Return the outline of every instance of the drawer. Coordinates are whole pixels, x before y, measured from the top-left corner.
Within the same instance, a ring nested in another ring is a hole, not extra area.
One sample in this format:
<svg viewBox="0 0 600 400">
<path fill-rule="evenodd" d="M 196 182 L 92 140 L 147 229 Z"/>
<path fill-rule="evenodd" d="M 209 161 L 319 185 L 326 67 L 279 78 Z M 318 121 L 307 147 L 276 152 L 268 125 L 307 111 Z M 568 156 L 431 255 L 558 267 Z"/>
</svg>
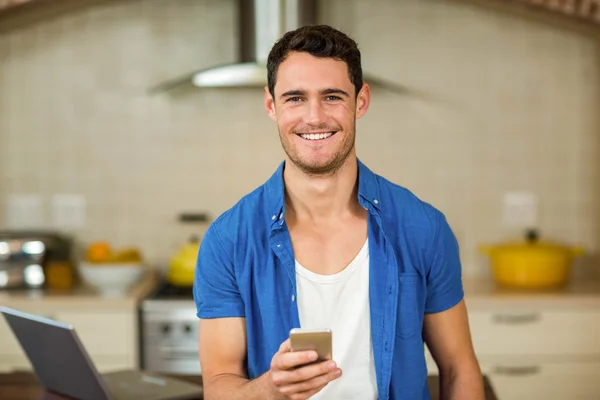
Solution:
<svg viewBox="0 0 600 400">
<path fill-rule="evenodd" d="M 600 396 L 600 362 L 572 362 L 558 363 L 518 360 L 497 362 L 480 360 L 482 372 L 488 376 L 499 399 L 524 400 L 538 399 L 551 400 L 598 400 Z"/>
<path fill-rule="evenodd" d="M 128 356 L 137 357 L 137 323 L 133 312 L 105 312 L 95 311 L 83 313 L 78 311 L 58 311 L 56 314 L 56 320 L 72 325 L 86 350 L 92 358 L 100 355 L 111 356 Z"/>
<path fill-rule="evenodd" d="M 508 310 L 502 311 L 468 312 L 473 343 L 477 357 L 492 355 L 557 355 L 574 356 L 583 355 L 588 356 L 600 355 L 600 312 L 575 310 L 546 311 L 530 310 Z"/>
<path fill-rule="evenodd" d="M 558 362 L 538 361 L 540 360 L 516 358 L 502 358 L 496 361 L 492 360 L 479 360 L 482 373 L 488 377 L 499 399 L 522 400 L 542 399 L 547 400 L 600 400 L 600 362 L 586 362 L 580 361 Z M 432 357 L 426 352 L 428 375 L 438 375 L 438 369 Z"/>
</svg>

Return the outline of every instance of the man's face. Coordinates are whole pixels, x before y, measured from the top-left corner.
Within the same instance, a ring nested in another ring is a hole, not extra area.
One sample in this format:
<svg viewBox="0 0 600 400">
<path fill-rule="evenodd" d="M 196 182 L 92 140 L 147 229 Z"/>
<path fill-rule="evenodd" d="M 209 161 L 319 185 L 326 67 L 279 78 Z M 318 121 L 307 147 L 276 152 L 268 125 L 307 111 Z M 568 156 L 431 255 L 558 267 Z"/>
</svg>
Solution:
<svg viewBox="0 0 600 400">
<path fill-rule="evenodd" d="M 281 143 L 290 161 L 307 174 L 323 175 L 335 173 L 354 150 L 355 132 L 355 120 L 363 116 L 368 108 L 370 95 L 368 86 L 364 85 L 356 99 L 354 86 L 350 80 L 347 63 L 329 58 L 317 58 L 305 52 L 291 52 L 278 68 L 276 82 L 274 89 L 274 98 L 265 88 L 265 106 L 271 118 L 277 122 Z"/>
</svg>

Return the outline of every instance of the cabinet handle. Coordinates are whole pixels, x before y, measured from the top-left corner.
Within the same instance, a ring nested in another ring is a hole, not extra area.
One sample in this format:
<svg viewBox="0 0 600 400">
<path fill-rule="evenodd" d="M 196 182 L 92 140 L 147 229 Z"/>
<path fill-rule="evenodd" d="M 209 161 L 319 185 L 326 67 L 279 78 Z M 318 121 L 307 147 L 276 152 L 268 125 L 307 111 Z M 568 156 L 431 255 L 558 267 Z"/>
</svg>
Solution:
<svg viewBox="0 0 600 400">
<path fill-rule="evenodd" d="M 514 376 L 521 376 L 532 375 L 537 374 L 541 372 L 541 367 L 533 365 L 535 366 L 514 366 L 510 367 L 506 366 L 496 366 L 493 371 L 498 374 Z"/>
<path fill-rule="evenodd" d="M 493 315 L 493 320 L 495 323 L 508 324 L 525 324 L 537 322 L 541 319 L 541 315 L 538 313 L 531 313 L 529 314 L 497 314 Z"/>
</svg>

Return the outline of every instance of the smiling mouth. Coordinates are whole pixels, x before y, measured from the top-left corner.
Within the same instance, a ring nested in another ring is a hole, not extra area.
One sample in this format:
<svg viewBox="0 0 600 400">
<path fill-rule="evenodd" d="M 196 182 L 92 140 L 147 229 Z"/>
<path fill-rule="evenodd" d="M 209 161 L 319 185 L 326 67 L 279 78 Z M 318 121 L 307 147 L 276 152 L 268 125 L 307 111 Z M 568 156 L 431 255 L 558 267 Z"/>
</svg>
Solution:
<svg viewBox="0 0 600 400">
<path fill-rule="evenodd" d="M 316 141 L 326 139 L 334 135 L 337 132 L 325 132 L 323 133 L 307 133 L 299 134 L 297 135 L 306 140 Z"/>
</svg>

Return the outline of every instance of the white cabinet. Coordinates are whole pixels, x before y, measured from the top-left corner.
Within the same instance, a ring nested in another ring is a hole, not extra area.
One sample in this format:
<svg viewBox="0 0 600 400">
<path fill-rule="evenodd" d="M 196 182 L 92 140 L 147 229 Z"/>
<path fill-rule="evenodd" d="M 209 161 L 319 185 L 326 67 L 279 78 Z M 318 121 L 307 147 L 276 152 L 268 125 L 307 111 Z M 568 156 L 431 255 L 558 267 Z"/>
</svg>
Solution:
<svg viewBox="0 0 600 400">
<path fill-rule="evenodd" d="M 35 308 L 19 308 L 23 311 L 34 313 L 73 325 L 86 350 L 100 372 L 107 372 L 138 367 L 138 356 L 137 315 L 134 308 L 118 309 L 103 309 L 100 304 L 96 309 L 87 310 L 71 309 L 36 312 Z M 4 319 L 0 317 L 0 368 L 0 372 L 22 369 L 32 369 L 18 342 Z"/>
<path fill-rule="evenodd" d="M 538 309 L 530 310 L 516 309 L 506 310 L 501 309 L 486 311 L 475 311 L 469 312 L 469 321 L 475 350 L 478 355 L 540 355 L 574 357 L 595 354 L 600 355 L 600 311 L 571 309 L 556 310 L 542 310 Z"/>
<path fill-rule="evenodd" d="M 600 362 L 568 361 L 561 362 L 557 361 L 553 362 L 536 359 L 515 359 L 509 360 L 492 360 L 480 359 L 482 372 L 489 376 L 499 399 L 523 400 L 527 399 L 564 400 L 576 399 L 581 400 L 596 400 L 600 398 Z"/>
<path fill-rule="evenodd" d="M 600 309 L 565 307 L 557 309 L 541 305 L 533 308 L 511 303 L 511 307 L 504 307 L 500 304 L 488 309 L 477 307 L 469 311 L 469 320 L 474 347 L 483 373 L 488 376 L 500 400 L 506 399 L 515 400 L 545 399 L 552 400 L 600 400 Z M 426 351 L 429 373 L 437 373 L 437 368 L 430 354 Z"/>
<path fill-rule="evenodd" d="M 136 368 L 138 355 L 137 317 L 133 310 L 124 311 L 106 310 L 99 309 L 85 312 L 79 311 L 64 311 L 56 313 L 56 319 L 73 325 L 83 345 L 90 355 L 97 368 L 102 372 L 126 368 Z"/>
</svg>

